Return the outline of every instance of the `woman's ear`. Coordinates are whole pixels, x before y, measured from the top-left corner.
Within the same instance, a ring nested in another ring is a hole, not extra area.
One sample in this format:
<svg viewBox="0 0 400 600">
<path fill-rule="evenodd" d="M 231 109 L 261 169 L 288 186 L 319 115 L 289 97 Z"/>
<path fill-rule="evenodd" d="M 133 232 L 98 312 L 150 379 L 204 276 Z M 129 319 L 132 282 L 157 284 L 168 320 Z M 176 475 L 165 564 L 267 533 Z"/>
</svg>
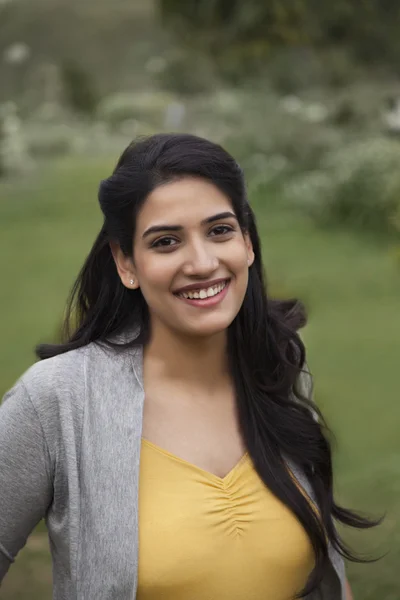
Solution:
<svg viewBox="0 0 400 600">
<path fill-rule="evenodd" d="M 122 284 L 129 289 L 137 289 L 139 286 L 132 258 L 130 256 L 126 256 L 122 251 L 118 243 L 113 241 L 109 243 L 110 247 L 116 266 L 119 275 L 121 280 Z"/>
<path fill-rule="evenodd" d="M 244 237 L 247 251 L 247 255 L 248 257 L 247 262 L 249 267 L 253 264 L 255 256 L 254 254 L 253 247 L 250 237 L 250 236 L 247 232 Z"/>
</svg>

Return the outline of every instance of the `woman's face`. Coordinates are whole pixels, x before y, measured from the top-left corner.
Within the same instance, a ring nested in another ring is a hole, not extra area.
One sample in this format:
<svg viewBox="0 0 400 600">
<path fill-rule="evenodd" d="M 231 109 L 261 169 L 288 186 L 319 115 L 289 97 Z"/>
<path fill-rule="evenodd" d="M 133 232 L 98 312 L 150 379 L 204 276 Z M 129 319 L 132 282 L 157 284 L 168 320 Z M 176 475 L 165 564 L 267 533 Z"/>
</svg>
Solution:
<svg viewBox="0 0 400 600">
<path fill-rule="evenodd" d="M 148 196 L 137 218 L 133 249 L 133 261 L 125 279 L 119 271 L 124 284 L 131 288 L 140 287 L 149 308 L 152 330 L 160 325 L 179 334 L 201 336 L 210 336 L 225 330 L 237 315 L 244 299 L 248 281 L 248 269 L 255 257 L 249 237 L 242 233 L 229 200 L 217 187 L 203 179 L 188 177 L 158 187 Z M 132 285 L 128 284 L 131 277 L 136 282 Z"/>
</svg>

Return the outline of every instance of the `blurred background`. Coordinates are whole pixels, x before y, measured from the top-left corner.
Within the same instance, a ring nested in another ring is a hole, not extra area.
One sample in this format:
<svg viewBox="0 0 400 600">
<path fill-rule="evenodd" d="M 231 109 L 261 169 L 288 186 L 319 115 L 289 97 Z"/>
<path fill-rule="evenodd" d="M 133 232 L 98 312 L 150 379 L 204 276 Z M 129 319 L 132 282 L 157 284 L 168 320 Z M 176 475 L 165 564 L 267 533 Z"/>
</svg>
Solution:
<svg viewBox="0 0 400 600">
<path fill-rule="evenodd" d="M 360 554 L 386 557 L 369 566 L 348 564 L 348 574 L 356 600 L 400 600 L 400 437 L 399 433 L 400 297 L 400 5 L 397 0 L 245 0 L 23 0 L 0 0 L 0 334 L 0 397 L 35 359 L 33 349 L 37 342 L 54 340 L 61 322 L 67 294 L 102 223 L 96 197 L 99 180 L 108 176 L 124 147 L 138 135 L 167 131 L 193 132 L 221 143 L 238 159 L 246 174 L 250 200 L 256 210 L 271 293 L 283 297 L 298 296 L 305 302 L 311 318 L 304 334 L 315 382 L 315 396 L 336 436 L 334 455 L 337 500 L 372 516 L 387 515 L 381 527 L 358 534 L 342 529 L 344 537 Z M 45 528 L 41 523 L 14 564 L 0 591 L 2 600 L 51 599 L 51 569 Z"/>
</svg>

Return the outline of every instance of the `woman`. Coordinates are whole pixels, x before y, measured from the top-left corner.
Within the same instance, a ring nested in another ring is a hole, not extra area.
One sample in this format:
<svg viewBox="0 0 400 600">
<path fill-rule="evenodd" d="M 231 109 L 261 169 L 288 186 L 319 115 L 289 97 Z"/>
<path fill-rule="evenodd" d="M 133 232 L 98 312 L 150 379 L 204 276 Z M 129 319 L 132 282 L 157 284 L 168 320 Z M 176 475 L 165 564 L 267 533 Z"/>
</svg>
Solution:
<svg viewBox="0 0 400 600">
<path fill-rule="evenodd" d="M 297 331 L 306 322 L 299 303 L 271 301 L 265 291 L 260 246 L 254 216 L 247 200 L 242 172 L 233 158 L 217 145 L 192 135 L 157 135 L 130 145 L 123 153 L 112 175 L 100 184 L 99 199 L 105 222 L 73 288 L 65 324 L 65 342 L 59 345 L 40 345 L 37 353 L 42 360 L 30 368 L 6 395 L 0 413 L 0 574 L 2 578 L 39 519 L 46 517 L 52 554 L 55 599 L 102 600 L 164 600 L 247 599 L 289 600 L 310 594 L 309 599 L 337 600 L 351 597 L 343 567 L 343 557 L 355 559 L 336 533 L 333 519 L 356 528 L 374 525 L 333 501 L 331 452 L 318 408 L 312 403 L 304 347 Z"/>
</svg>

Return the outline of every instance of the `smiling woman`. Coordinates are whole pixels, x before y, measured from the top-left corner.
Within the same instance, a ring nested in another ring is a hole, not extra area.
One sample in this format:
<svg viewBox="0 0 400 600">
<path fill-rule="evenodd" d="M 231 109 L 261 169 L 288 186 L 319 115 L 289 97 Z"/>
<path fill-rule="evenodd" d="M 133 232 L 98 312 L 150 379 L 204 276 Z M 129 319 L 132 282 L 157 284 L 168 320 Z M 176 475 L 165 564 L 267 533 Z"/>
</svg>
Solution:
<svg viewBox="0 0 400 600">
<path fill-rule="evenodd" d="M 192 135 L 156 135 L 131 144 L 123 153 L 110 177 L 100 183 L 99 200 L 105 222 L 72 290 L 66 316 L 63 344 L 38 346 L 40 361 L 30 368 L 7 394 L 0 410 L 0 580 L 38 521 L 45 516 L 51 542 L 55 599 L 74 597 L 78 600 L 159 600 L 203 600 L 209 596 L 225 600 L 290 600 L 308 595 L 309 600 L 345 600 L 349 593 L 343 559 L 359 560 L 337 534 L 335 521 L 361 529 L 375 524 L 334 502 L 331 451 L 323 418 L 311 397 L 311 379 L 306 366 L 306 351 L 297 330 L 306 323 L 300 302 L 272 300 L 267 293 L 255 218 L 247 198 L 242 170 L 222 147 Z"/>
</svg>

